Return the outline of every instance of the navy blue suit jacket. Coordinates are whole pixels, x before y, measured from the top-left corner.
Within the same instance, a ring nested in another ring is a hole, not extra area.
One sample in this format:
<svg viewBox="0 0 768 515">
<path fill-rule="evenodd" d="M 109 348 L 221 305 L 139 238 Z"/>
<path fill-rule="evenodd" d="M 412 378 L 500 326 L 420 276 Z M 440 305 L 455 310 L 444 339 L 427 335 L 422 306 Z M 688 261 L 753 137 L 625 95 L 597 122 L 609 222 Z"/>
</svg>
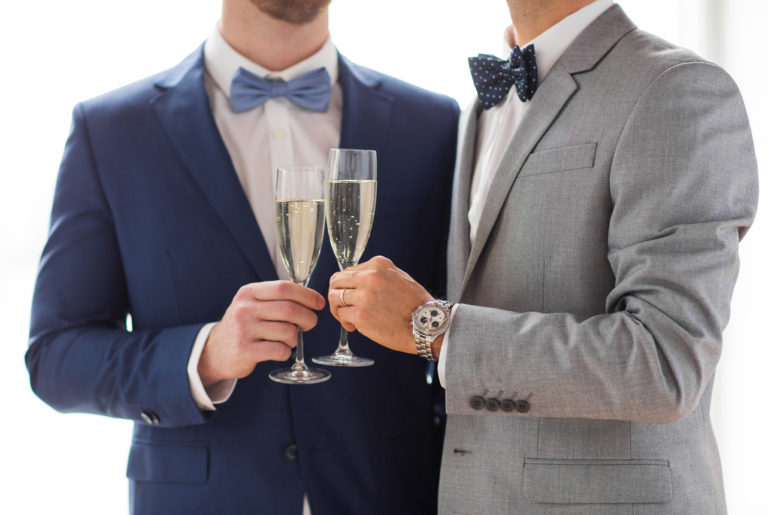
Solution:
<svg viewBox="0 0 768 515">
<path fill-rule="evenodd" d="M 266 375 L 280 364 L 260 363 L 249 377 L 239 381 L 231 398 L 213 413 L 200 411 L 191 397 L 186 368 L 191 347 L 202 324 L 220 319 L 240 286 L 277 277 L 255 219 L 213 119 L 203 81 L 201 48 L 175 68 L 77 106 L 56 186 L 49 237 L 43 253 L 33 303 L 30 346 L 26 358 L 33 390 L 59 411 L 97 413 L 136 421 L 128 466 L 132 513 L 241 513 L 300 514 L 303 495 L 307 492 L 314 515 L 354 513 L 434 513 L 441 440 L 433 409 L 439 393 L 425 381 L 425 362 L 418 357 L 387 351 L 353 332 L 350 342 L 355 352 L 376 360 L 375 366 L 359 369 L 334 368 L 331 381 L 313 386 L 287 386 L 271 382 Z M 444 260 L 458 109 L 455 102 L 338 58 L 343 92 L 341 147 L 378 150 L 378 207 L 366 256 L 385 255 L 437 293 L 444 287 Z M 326 308 L 305 338 L 308 357 L 331 353 L 338 341 L 339 326 Z M 337 265 L 326 239 L 310 286 L 323 294 Z M 132 316 L 132 333 L 124 327 L 127 313 Z"/>
</svg>

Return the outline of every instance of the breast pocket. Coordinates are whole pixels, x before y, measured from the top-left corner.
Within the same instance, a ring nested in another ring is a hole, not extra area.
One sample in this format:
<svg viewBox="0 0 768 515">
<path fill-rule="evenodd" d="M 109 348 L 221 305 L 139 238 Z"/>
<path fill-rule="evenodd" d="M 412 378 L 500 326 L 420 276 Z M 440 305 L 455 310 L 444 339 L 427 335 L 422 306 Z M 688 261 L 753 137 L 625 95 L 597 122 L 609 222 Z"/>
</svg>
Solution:
<svg viewBox="0 0 768 515">
<path fill-rule="evenodd" d="M 588 169 L 594 166 L 597 144 L 595 143 L 588 143 L 579 145 L 538 151 L 533 153 L 529 156 L 520 172 L 520 176 L 532 176 Z"/>
</svg>

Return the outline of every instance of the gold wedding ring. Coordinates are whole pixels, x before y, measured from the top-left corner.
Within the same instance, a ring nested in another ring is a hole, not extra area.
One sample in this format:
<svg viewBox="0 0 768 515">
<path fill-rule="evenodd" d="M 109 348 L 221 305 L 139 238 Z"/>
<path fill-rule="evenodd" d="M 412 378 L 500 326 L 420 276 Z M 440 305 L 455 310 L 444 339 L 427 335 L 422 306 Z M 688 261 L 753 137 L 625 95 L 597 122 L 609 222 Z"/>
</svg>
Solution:
<svg viewBox="0 0 768 515">
<path fill-rule="evenodd" d="M 340 303 L 341 307 L 348 307 L 344 299 L 345 291 L 346 293 L 347 289 L 342 289 L 340 296 Z"/>
</svg>

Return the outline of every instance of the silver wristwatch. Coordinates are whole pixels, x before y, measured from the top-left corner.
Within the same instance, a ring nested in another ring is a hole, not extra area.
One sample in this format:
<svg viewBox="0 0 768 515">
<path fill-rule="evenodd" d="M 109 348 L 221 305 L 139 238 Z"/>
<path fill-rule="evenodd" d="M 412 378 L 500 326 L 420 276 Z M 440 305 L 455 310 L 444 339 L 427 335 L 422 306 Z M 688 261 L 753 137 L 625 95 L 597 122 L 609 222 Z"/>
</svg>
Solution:
<svg viewBox="0 0 768 515">
<path fill-rule="evenodd" d="M 415 339 L 418 355 L 430 361 L 435 361 L 438 359 L 433 354 L 431 345 L 437 337 L 447 331 L 450 321 L 450 312 L 453 304 L 443 300 L 434 300 L 426 303 L 415 309 L 412 314 L 412 328 Z"/>
</svg>

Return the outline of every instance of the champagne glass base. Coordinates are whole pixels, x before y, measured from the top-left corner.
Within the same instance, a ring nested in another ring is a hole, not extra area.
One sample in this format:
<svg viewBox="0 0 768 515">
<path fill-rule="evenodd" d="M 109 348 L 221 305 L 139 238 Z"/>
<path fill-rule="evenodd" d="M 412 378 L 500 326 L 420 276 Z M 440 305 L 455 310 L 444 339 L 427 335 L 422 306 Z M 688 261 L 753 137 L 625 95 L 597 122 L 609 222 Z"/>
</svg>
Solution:
<svg viewBox="0 0 768 515">
<path fill-rule="evenodd" d="M 313 357 L 312 360 L 314 363 L 328 366 L 349 367 L 364 367 L 374 365 L 374 360 L 358 356 L 350 353 L 346 354 L 335 353 L 327 356 Z"/>
<path fill-rule="evenodd" d="M 315 368 L 308 368 L 301 370 L 296 370 L 289 368 L 275 370 L 269 373 L 269 378 L 275 382 L 287 384 L 316 384 L 326 381 L 331 378 L 331 373 L 326 370 Z"/>
</svg>

